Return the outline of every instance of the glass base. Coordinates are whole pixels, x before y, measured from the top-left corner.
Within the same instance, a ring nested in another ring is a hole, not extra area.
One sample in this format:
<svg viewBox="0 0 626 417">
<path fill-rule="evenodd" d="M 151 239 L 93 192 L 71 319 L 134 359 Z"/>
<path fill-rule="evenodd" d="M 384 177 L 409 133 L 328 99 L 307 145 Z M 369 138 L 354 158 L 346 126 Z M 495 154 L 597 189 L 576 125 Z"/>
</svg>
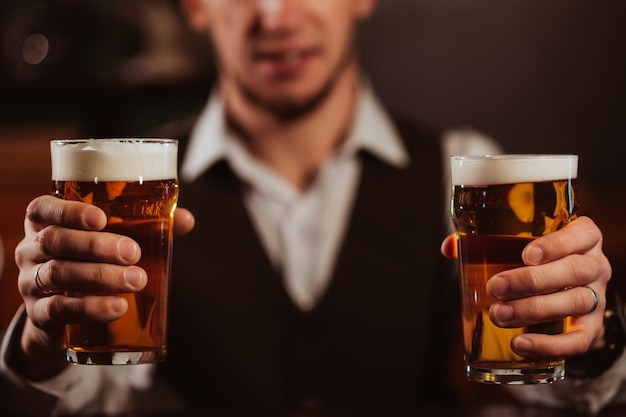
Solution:
<svg viewBox="0 0 626 417">
<path fill-rule="evenodd" d="M 99 365 L 124 365 L 141 364 L 162 362 L 166 359 L 167 353 L 167 349 L 161 349 L 145 351 L 121 351 L 107 352 L 97 351 L 99 352 L 70 349 L 66 350 L 66 358 L 68 362 L 76 364 Z"/>
<path fill-rule="evenodd" d="M 541 368 L 511 369 L 491 369 L 480 368 L 469 365 L 466 368 L 467 379 L 470 381 L 485 383 L 518 385 L 531 384 L 552 383 L 564 379 L 565 375 L 565 366 L 563 362 L 552 366 Z"/>
</svg>

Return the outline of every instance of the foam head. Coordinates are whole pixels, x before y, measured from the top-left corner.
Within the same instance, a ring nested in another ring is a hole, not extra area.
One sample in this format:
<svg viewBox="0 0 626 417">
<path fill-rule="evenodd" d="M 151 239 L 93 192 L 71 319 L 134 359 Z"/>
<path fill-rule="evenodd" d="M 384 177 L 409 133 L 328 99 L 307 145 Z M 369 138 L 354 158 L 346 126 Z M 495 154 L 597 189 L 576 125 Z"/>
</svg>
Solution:
<svg viewBox="0 0 626 417">
<path fill-rule="evenodd" d="M 52 181 L 86 181 L 90 182 L 109 181 L 144 181 L 168 179 L 177 179 L 177 155 L 178 141 L 171 139 L 75 139 L 73 140 L 52 140 L 50 144 L 51 148 L 52 176 Z"/>
<path fill-rule="evenodd" d="M 572 179 L 577 178 L 578 162 L 578 155 L 510 154 L 502 155 L 462 156 L 454 156 L 450 157 L 451 169 L 451 177 L 452 185 L 477 186 L 520 183 Z"/>
</svg>

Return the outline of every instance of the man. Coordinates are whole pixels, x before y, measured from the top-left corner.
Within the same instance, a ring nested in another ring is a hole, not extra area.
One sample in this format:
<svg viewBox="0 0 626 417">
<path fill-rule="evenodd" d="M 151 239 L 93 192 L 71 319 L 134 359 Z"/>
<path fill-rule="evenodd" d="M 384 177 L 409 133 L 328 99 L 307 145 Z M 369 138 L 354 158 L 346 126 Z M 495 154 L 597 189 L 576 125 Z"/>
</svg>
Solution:
<svg viewBox="0 0 626 417">
<path fill-rule="evenodd" d="M 72 286 L 93 291 L 132 292 L 143 289 L 148 278 L 135 264 L 141 250 L 127 238 L 98 232 L 107 222 L 99 208 L 43 196 L 28 205 L 24 238 L 16 252 L 20 291 L 26 307 L 16 317 L 3 340 L 1 370 L 17 406 L 41 414 L 127 411 L 135 392 L 147 389 L 156 376 L 158 394 L 150 397 L 154 408 L 165 402 L 198 410 L 250 411 L 256 414 L 308 411 L 406 411 L 430 401 L 431 392 L 454 399 L 455 392 L 446 370 L 459 316 L 452 262 L 439 254 L 440 243 L 446 234 L 444 185 L 446 153 L 437 134 L 386 114 L 359 71 L 354 37 L 358 22 L 372 14 L 375 0 L 181 0 L 193 29 L 211 35 L 218 61 L 219 79 L 186 147 L 181 173 L 181 208 L 177 210 L 176 225 L 182 236 L 175 242 L 168 360 L 159 366 L 68 367 L 63 354 L 63 325 L 78 320 L 113 320 L 126 312 L 124 299 L 106 296 L 72 299 L 61 294 Z M 575 315 L 578 331 L 556 336 L 526 335 L 515 338 L 513 348 L 526 357 L 572 356 L 603 347 L 605 292 L 611 271 L 601 246 L 601 233 L 590 219 L 581 217 L 563 230 L 535 240 L 523 254 L 528 267 L 501 274 L 488 287 L 501 301 L 490 315 L 499 325 L 523 325 Z M 453 257 L 454 240 L 446 238 L 441 250 Z M 566 291 L 554 292 L 549 283 L 555 276 Z M 612 400 L 614 395 L 588 407 L 600 407 Z M 36 272 L 46 293 L 37 287 Z M 569 398 L 552 393 L 550 399 Z M 104 275 L 107 282 L 92 279 Z"/>
</svg>

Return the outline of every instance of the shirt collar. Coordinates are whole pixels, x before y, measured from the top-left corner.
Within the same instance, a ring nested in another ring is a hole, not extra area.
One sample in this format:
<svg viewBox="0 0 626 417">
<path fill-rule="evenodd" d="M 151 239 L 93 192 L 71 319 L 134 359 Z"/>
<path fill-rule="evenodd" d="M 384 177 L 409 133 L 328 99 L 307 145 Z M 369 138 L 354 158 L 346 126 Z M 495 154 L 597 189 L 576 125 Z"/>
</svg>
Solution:
<svg viewBox="0 0 626 417">
<path fill-rule="evenodd" d="M 341 148 L 339 152 L 346 154 L 354 154 L 360 150 L 365 150 L 389 164 L 398 168 L 406 167 L 410 162 L 408 154 L 393 123 L 374 93 L 367 81 L 363 81 L 359 93 L 359 100 L 353 125 L 347 140 Z M 184 157 L 180 174 L 183 182 L 193 181 L 217 161 L 229 157 L 229 142 L 234 140 L 227 126 L 225 108 L 219 89 L 215 88 L 211 94 L 208 101 L 191 133 L 189 144 Z"/>
<path fill-rule="evenodd" d="M 343 147 L 344 150 L 355 152 L 359 150 L 365 150 L 389 164 L 398 168 L 406 167 L 410 161 L 408 154 L 392 120 L 375 95 L 368 81 L 364 80 L 359 91 L 359 100 L 355 117 L 351 132 Z"/>
<path fill-rule="evenodd" d="M 217 161 L 225 156 L 228 138 L 228 131 L 226 121 L 225 107 L 218 88 L 214 88 L 190 135 L 188 146 L 182 162 L 182 167 L 180 171 L 181 180 L 185 182 L 190 182 L 196 179 L 206 170 Z"/>
</svg>

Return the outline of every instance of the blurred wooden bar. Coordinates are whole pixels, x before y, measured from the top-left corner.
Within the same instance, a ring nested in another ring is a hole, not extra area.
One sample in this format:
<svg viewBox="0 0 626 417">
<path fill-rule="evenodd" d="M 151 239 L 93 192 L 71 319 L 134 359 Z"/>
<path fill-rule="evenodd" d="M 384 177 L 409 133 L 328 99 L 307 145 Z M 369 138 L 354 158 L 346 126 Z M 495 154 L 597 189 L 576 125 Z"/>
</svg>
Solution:
<svg viewBox="0 0 626 417">
<path fill-rule="evenodd" d="M 48 125 L 0 126 L 0 186 L 3 196 L 0 200 L 0 236 L 2 240 L 4 256 L 4 269 L 0 277 L 0 328 L 7 325 L 21 302 L 17 289 L 17 269 L 14 259 L 14 249 L 24 235 L 23 222 L 26 207 L 33 198 L 39 195 L 49 193 L 50 187 L 50 169 L 49 140 L 55 138 L 74 137 L 79 135 L 79 130 L 73 126 L 52 124 Z"/>
</svg>

